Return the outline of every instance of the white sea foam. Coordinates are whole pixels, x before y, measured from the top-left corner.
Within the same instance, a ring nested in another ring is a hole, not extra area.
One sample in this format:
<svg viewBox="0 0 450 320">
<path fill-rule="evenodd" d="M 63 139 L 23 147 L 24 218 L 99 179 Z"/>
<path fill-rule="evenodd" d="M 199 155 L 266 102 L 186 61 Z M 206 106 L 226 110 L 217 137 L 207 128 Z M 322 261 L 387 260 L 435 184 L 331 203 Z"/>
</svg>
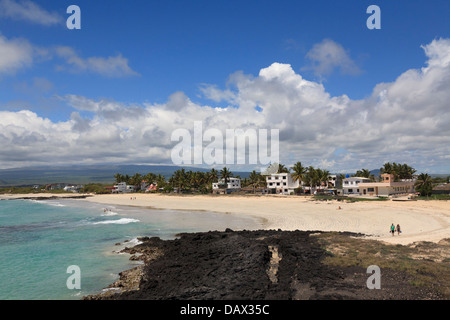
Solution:
<svg viewBox="0 0 450 320">
<path fill-rule="evenodd" d="M 114 216 L 119 214 L 117 213 L 112 211 L 108 211 L 103 214 L 100 216 Z"/>
<path fill-rule="evenodd" d="M 140 221 L 136 219 L 126 218 L 120 218 L 122 219 L 114 220 L 106 220 L 104 221 L 94 222 L 91 224 L 126 224 L 135 222 L 139 222 Z"/>
<path fill-rule="evenodd" d="M 31 202 L 44 204 L 52 206 L 61 207 L 66 207 L 66 205 L 64 205 L 58 202 L 50 201 L 34 200 L 30 200 Z"/>
<path fill-rule="evenodd" d="M 132 239 L 126 243 L 129 244 L 130 244 L 134 246 L 138 245 L 143 243 L 143 242 L 138 240 L 137 238 L 134 238 Z"/>
</svg>

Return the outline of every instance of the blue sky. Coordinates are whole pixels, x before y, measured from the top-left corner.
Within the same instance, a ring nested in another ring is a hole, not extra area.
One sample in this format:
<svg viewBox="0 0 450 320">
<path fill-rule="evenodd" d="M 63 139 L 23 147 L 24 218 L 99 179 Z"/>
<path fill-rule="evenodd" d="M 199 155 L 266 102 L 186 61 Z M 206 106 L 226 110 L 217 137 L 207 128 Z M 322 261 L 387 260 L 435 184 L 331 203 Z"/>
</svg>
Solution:
<svg viewBox="0 0 450 320">
<path fill-rule="evenodd" d="M 394 82 L 405 72 L 426 67 L 428 59 L 424 47 L 437 40 L 450 38 L 450 2 L 437 0 L 429 1 L 282 1 L 218 1 L 137 1 L 44 1 L 0 0 L 0 35 L 5 48 L 23 49 L 13 62 L 6 61 L 3 69 L 0 61 L 0 111 L 17 112 L 21 110 L 28 110 L 53 123 L 68 122 L 76 113 L 86 120 L 106 119 L 88 107 L 74 107 L 72 96 L 99 103 L 111 103 L 115 108 L 135 106 L 144 110 L 147 105 L 162 106 L 168 103 L 175 93 L 181 93 L 194 105 L 225 108 L 236 103 L 236 99 L 214 98 L 209 89 L 213 88 L 223 96 L 230 90 L 239 97 L 243 92 L 235 77 L 240 76 L 258 78 L 261 70 L 277 63 L 290 66 L 293 72 L 309 82 L 322 86 L 330 98 L 345 96 L 355 103 L 361 100 L 364 107 L 377 85 Z M 334 158 L 321 159 L 327 152 L 320 150 L 290 154 L 286 159 L 297 159 L 316 164 L 333 163 L 342 170 L 357 168 L 365 164 L 380 167 L 385 160 L 411 162 L 414 157 L 423 157 L 415 166 L 425 170 L 450 172 L 448 149 L 439 141 L 441 162 L 432 165 L 422 149 L 399 150 L 394 157 L 374 158 L 373 162 L 365 163 L 367 155 L 357 150 L 356 144 L 336 146 L 336 150 L 345 150 L 349 157 L 359 155 L 356 166 L 346 167 Z M 65 23 L 67 18 L 66 7 L 76 3 L 81 9 L 81 30 L 67 30 Z M 377 4 L 381 9 L 381 30 L 369 30 L 366 26 L 367 6 Z M 336 60 L 320 58 L 323 52 L 336 54 Z M 100 154 L 88 156 L 94 162 L 104 157 Z M 5 158 L 3 167 L 11 166 L 14 160 Z M 35 9 L 35 14 L 30 16 L 30 8 Z M 163 155 L 154 158 L 163 161 Z M 370 142 L 384 140 L 380 137 Z"/>
</svg>

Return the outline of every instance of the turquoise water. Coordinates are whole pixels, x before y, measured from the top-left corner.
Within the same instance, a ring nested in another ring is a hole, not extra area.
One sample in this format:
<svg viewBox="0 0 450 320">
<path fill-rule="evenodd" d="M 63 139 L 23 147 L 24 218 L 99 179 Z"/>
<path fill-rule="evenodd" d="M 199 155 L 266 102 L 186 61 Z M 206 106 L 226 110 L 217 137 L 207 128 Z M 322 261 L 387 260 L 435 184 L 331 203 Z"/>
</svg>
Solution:
<svg viewBox="0 0 450 320">
<path fill-rule="evenodd" d="M 109 207 L 107 211 L 99 205 L 80 200 L 37 201 L 23 200 L 5 200 L 0 202 L 0 299 L 31 300 L 38 299 L 42 300 L 79 299 L 85 295 L 99 292 L 118 278 L 118 273 L 137 264 L 129 261 L 129 255 L 113 253 L 124 247 L 124 240 L 131 240 L 131 244 L 136 243 L 136 236 L 156 236 L 166 239 L 172 238 L 179 232 L 222 230 L 228 227 L 237 229 L 252 225 L 255 221 L 240 219 L 232 216 L 207 213 L 157 210 L 148 210 L 144 212 L 140 209 L 123 207 L 119 208 Z M 81 289 L 68 289 L 66 282 L 71 275 L 66 269 L 72 265 L 79 266 L 81 273 Z M 118 241 L 123 246 L 115 246 Z"/>
</svg>

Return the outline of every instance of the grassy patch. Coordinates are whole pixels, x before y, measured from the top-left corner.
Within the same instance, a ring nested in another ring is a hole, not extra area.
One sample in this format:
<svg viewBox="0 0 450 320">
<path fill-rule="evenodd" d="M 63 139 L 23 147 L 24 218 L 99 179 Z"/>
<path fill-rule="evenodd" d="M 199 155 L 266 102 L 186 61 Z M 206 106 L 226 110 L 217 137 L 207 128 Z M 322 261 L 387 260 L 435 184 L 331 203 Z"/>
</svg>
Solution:
<svg viewBox="0 0 450 320">
<path fill-rule="evenodd" d="M 450 200 L 450 195 L 448 194 L 432 194 L 434 195 L 426 196 L 420 196 L 415 199 L 422 200 Z"/>
<path fill-rule="evenodd" d="M 450 251 L 450 240 L 442 241 L 439 244 L 424 242 L 414 246 L 393 245 L 385 244 L 379 241 L 358 238 L 354 238 L 336 233 L 326 233 L 318 235 L 319 242 L 326 251 L 332 254 L 323 260 L 325 264 L 345 267 L 358 266 L 366 268 L 371 265 L 378 265 L 381 269 L 386 268 L 401 271 L 406 273 L 412 277 L 411 284 L 417 286 L 429 287 L 435 289 L 443 295 L 446 299 L 450 299 L 450 265 L 448 256 Z"/>
</svg>

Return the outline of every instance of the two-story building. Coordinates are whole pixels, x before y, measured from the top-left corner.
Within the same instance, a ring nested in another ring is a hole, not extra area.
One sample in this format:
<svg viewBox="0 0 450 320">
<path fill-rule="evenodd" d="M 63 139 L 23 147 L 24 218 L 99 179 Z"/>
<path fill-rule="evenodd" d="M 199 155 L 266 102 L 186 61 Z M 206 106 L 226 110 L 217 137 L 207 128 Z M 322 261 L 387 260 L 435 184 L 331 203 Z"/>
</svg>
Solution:
<svg viewBox="0 0 450 320">
<path fill-rule="evenodd" d="M 130 193 L 135 191 L 135 187 L 130 185 L 128 185 L 124 182 L 121 182 L 116 185 L 114 185 L 114 187 L 112 191 L 114 193 Z"/>
<path fill-rule="evenodd" d="M 346 195 L 359 195 L 361 190 L 360 185 L 362 183 L 370 183 L 371 179 L 363 177 L 350 177 L 343 179 L 342 186 L 343 194 Z"/>
</svg>

